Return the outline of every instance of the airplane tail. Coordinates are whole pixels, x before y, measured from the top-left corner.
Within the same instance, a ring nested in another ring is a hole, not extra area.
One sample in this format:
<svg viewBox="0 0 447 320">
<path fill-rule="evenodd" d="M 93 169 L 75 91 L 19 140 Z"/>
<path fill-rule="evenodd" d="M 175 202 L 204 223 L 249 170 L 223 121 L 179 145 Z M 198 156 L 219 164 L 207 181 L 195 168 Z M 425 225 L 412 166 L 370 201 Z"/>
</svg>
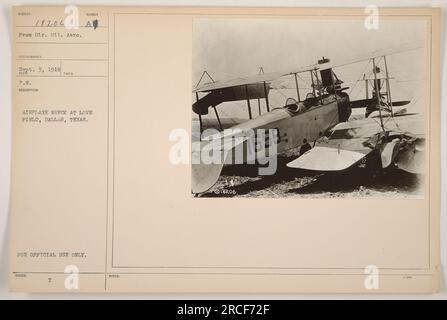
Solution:
<svg viewBox="0 0 447 320">
<path fill-rule="evenodd" d="M 220 175 L 223 168 L 224 163 L 218 164 L 204 164 L 192 164 L 191 169 L 192 167 L 192 186 L 191 186 L 193 194 L 199 194 L 207 191 L 212 188 L 217 181 Z"/>
<path fill-rule="evenodd" d="M 216 183 L 220 175 L 224 165 L 232 160 L 233 155 L 233 150 L 247 140 L 247 136 L 236 138 L 241 131 L 235 131 L 230 135 L 226 135 L 222 132 L 215 136 L 208 137 L 207 141 L 203 141 L 200 143 L 196 143 L 193 145 L 192 162 L 191 168 L 192 168 L 191 190 L 193 194 L 198 194 L 203 193 L 211 189 Z M 202 157 L 205 156 L 201 153 L 204 152 L 208 155 L 213 153 L 214 155 L 213 159 L 220 159 L 219 161 L 208 163 L 204 163 Z M 227 138 L 228 142 L 225 142 L 225 138 Z"/>
<path fill-rule="evenodd" d="M 358 108 L 365 108 L 365 117 L 368 117 L 375 112 L 379 110 L 379 106 L 377 100 L 377 98 L 368 98 L 370 99 L 355 100 L 350 102 L 351 106 L 351 108 L 355 109 Z M 391 106 L 394 107 L 399 107 L 407 105 L 412 101 L 408 100 L 403 100 L 401 101 L 396 101 L 392 102 Z M 389 113 L 391 112 L 391 110 L 390 106 L 386 105 L 382 105 L 382 110 Z M 395 112 L 393 113 L 398 113 L 399 111 Z"/>
</svg>

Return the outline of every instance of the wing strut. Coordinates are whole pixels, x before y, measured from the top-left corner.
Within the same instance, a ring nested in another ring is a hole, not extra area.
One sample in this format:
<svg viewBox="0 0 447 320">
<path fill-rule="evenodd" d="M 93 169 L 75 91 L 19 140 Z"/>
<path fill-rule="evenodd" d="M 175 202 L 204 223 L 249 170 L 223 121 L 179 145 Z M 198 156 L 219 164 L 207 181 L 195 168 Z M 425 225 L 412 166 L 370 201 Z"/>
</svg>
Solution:
<svg viewBox="0 0 447 320">
<path fill-rule="evenodd" d="M 311 70 L 310 72 L 312 85 L 312 89 L 314 97 L 316 97 L 315 89 L 315 85 L 314 80 L 313 71 Z"/>
<path fill-rule="evenodd" d="M 294 73 L 295 82 L 296 86 L 297 96 L 298 102 L 301 102 L 299 90 L 298 80 L 297 77 L 297 73 Z"/>
<path fill-rule="evenodd" d="M 202 117 L 200 113 L 198 114 L 199 118 L 199 129 L 200 133 L 199 137 L 199 141 L 201 141 L 202 137 Z M 199 96 L 197 91 L 195 94 L 196 94 L 196 101 L 200 100 L 199 99 Z"/>
<path fill-rule="evenodd" d="M 321 83 L 319 79 L 317 70 L 316 68 L 310 71 L 311 75 L 311 76 L 313 91 L 314 96 L 317 98 L 316 91 L 315 87 L 317 86 L 318 96 L 318 98 L 321 104 L 323 104 L 322 96 L 322 92 Z M 314 82 L 314 77 L 315 75 L 315 79 L 316 85 Z"/>
<path fill-rule="evenodd" d="M 338 100 L 337 89 L 335 77 L 336 79 L 336 76 L 332 69 L 331 72 L 331 77 L 332 87 L 335 97 L 336 100 Z"/>
<path fill-rule="evenodd" d="M 365 98 L 366 100 L 369 99 L 369 81 L 366 76 L 366 74 L 363 74 L 363 79 L 365 82 L 365 96 L 366 96 Z"/>
<path fill-rule="evenodd" d="M 264 81 L 263 83 L 264 87 L 264 91 L 266 103 L 267 112 L 271 111 L 270 110 L 269 105 L 268 95 L 266 82 Z"/>
<path fill-rule="evenodd" d="M 248 85 L 245 85 L 245 92 L 247 100 L 247 104 L 249 116 L 249 119 L 252 119 L 252 115 L 250 103 L 250 99 L 248 93 Z"/>
<path fill-rule="evenodd" d="M 390 86 L 389 78 L 389 74 L 387 66 L 386 56 L 385 55 L 383 56 L 385 69 L 386 77 L 387 96 L 387 101 L 390 108 L 391 113 L 391 117 L 394 118 L 392 103 L 391 93 Z"/>
<path fill-rule="evenodd" d="M 383 122 L 382 113 L 382 107 L 380 95 L 380 90 L 378 81 L 377 76 L 377 70 L 376 66 L 375 57 L 372 58 L 373 67 L 374 79 L 376 96 L 378 104 L 379 113 L 380 123 L 382 130 L 385 131 Z"/>
<path fill-rule="evenodd" d="M 218 121 L 221 132 L 223 129 L 220 119 L 220 118 L 217 111 L 216 106 L 213 106 L 213 108 L 215 112 L 216 117 Z"/>
<path fill-rule="evenodd" d="M 260 117 L 261 114 L 261 109 L 260 98 L 257 99 L 258 105 L 258 111 Z M 265 74 L 264 71 L 263 67 L 260 67 L 259 70 L 258 75 Z"/>
</svg>

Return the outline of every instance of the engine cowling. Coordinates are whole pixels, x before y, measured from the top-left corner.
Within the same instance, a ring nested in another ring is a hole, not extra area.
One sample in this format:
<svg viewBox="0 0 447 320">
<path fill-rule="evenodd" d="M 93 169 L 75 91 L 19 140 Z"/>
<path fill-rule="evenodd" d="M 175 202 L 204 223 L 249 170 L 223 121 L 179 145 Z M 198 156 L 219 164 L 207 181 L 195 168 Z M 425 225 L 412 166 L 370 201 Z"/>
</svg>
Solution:
<svg viewBox="0 0 447 320">
<path fill-rule="evenodd" d="M 337 94 L 339 98 L 338 100 L 337 98 L 338 110 L 339 118 L 339 122 L 346 122 L 349 118 L 352 112 L 349 96 L 347 93 L 342 92 Z"/>
</svg>

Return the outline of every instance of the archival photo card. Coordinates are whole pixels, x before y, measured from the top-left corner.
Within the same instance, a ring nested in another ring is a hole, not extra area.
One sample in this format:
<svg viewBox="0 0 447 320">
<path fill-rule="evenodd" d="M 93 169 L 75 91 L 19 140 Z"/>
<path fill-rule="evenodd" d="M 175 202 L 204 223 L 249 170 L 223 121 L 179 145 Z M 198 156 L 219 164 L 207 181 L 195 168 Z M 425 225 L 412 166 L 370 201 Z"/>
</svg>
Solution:
<svg viewBox="0 0 447 320">
<path fill-rule="evenodd" d="M 440 190 L 440 10 L 433 8 L 382 8 L 365 12 L 364 8 L 196 8 L 60 6 L 19 6 L 12 8 L 12 115 L 10 289 L 21 292 L 141 292 L 164 293 L 422 293 L 437 292 L 440 283 L 439 234 Z"/>
</svg>

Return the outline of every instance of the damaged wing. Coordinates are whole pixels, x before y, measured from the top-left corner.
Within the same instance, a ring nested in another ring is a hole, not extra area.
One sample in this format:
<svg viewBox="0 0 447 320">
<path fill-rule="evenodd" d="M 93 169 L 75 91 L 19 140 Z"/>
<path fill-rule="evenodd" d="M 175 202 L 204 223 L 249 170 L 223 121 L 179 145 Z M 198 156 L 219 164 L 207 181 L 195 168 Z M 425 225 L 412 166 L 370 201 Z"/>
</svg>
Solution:
<svg viewBox="0 0 447 320">
<path fill-rule="evenodd" d="M 381 168 L 386 168 L 394 164 L 402 170 L 413 173 L 422 173 L 424 165 L 423 152 L 424 138 L 422 117 L 412 115 L 398 120 L 389 118 L 384 131 L 380 129 L 377 119 L 369 118 L 343 123 L 335 126 L 329 138 L 323 138 L 316 142 L 315 147 L 296 159 L 288 163 L 287 167 L 317 171 L 339 171 L 347 169 L 357 164 L 374 151 L 379 156 Z"/>
</svg>

